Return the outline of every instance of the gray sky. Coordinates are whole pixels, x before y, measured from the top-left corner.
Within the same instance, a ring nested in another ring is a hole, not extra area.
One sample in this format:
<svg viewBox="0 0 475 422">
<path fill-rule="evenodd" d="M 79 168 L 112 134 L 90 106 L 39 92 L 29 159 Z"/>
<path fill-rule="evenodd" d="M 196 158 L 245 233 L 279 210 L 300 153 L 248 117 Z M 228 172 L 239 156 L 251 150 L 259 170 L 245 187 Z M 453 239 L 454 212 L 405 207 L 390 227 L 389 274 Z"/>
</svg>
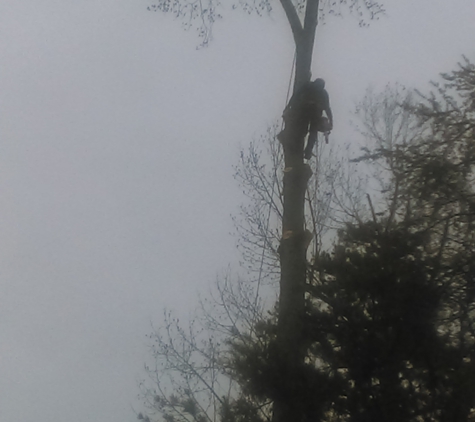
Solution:
<svg viewBox="0 0 475 422">
<path fill-rule="evenodd" d="M 272 18 L 247 17 L 238 12 L 225 13 L 225 19 L 216 25 L 211 47 L 197 51 L 195 32 L 183 32 L 178 21 L 146 11 L 147 0 L 1 0 L 0 13 L 0 421 L 47 422 L 59 420 L 112 422 L 136 420 L 130 406 L 136 404 L 137 386 L 147 354 L 145 334 L 150 331 L 150 321 L 159 322 L 165 306 L 185 313 L 195 307 L 197 291 L 206 291 L 220 270 L 236 260 L 230 215 L 243 200 L 232 176 L 240 147 L 263 131 L 283 110 L 294 48 L 289 31 L 278 5 Z M 348 123 L 352 106 L 370 84 L 380 88 L 392 80 L 423 89 L 442 71 L 451 71 L 463 53 L 475 60 L 475 1 L 469 0 L 387 0 L 388 16 L 361 30 L 354 19 L 332 19 L 318 28 L 314 74 L 325 78 L 331 96 L 336 125 L 331 142 L 345 143 L 353 141 Z"/>
</svg>

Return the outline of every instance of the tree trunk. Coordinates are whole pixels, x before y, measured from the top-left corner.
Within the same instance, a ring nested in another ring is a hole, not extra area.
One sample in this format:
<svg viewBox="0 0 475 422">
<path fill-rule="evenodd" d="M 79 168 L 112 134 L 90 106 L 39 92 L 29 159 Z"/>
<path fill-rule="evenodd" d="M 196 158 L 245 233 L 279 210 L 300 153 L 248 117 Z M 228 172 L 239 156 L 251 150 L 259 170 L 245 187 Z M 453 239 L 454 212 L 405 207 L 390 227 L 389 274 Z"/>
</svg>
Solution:
<svg viewBox="0 0 475 422">
<path fill-rule="evenodd" d="M 309 233 L 304 230 L 305 193 L 311 172 L 309 165 L 303 163 L 303 152 L 306 130 L 295 123 L 288 129 L 288 139 L 283 142 L 285 166 L 283 180 L 283 216 L 282 237 L 279 250 L 281 271 L 279 304 L 278 335 L 279 364 L 282 370 L 282 395 L 274 399 L 274 409 L 273 422 L 303 422 L 305 418 L 305 411 L 299 399 L 302 389 L 299 369 L 303 367 L 305 355 L 303 343 L 303 320 L 305 309 L 306 253 Z M 303 28 L 296 30 L 294 25 L 293 30 L 296 47 L 296 65 L 294 91 L 310 80 L 313 49 L 318 16 L 319 0 L 308 0 Z"/>
</svg>

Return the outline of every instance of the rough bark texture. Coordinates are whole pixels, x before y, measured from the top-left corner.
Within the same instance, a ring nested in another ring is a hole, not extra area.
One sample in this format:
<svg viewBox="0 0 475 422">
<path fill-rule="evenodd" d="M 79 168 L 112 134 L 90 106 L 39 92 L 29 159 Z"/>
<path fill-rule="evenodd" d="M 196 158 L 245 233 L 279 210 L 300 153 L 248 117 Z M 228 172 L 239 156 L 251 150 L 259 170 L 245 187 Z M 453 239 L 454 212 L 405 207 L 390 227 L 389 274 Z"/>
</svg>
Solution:
<svg viewBox="0 0 475 422">
<path fill-rule="evenodd" d="M 308 243 L 308 236 L 304 229 L 305 192 L 311 173 L 310 167 L 303 162 L 303 149 L 306 129 L 297 126 L 290 127 L 288 139 L 283 145 L 284 149 L 285 167 L 283 179 L 283 234 L 280 246 L 280 262 L 281 268 L 278 333 L 279 356 L 283 373 L 285 377 L 285 393 L 274 401 L 274 413 L 273 422 L 303 422 L 305 418 L 305 410 L 300 407 L 298 397 L 300 380 L 296 378 L 300 368 L 304 362 L 305 351 L 303 347 L 303 319 L 305 300 L 306 266 L 306 250 Z M 290 22 L 296 45 L 296 68 L 294 86 L 294 91 L 310 79 L 313 48 L 318 17 L 319 0 L 308 0 L 303 25 L 296 18 L 295 9 L 289 0 L 280 0 Z"/>
</svg>

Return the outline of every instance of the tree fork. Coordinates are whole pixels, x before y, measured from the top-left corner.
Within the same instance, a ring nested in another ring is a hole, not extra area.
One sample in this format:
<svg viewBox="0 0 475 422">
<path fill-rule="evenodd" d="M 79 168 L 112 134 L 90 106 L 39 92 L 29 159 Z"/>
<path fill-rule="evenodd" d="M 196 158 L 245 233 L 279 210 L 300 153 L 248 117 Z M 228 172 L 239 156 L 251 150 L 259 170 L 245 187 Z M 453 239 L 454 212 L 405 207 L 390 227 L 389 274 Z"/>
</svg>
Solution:
<svg viewBox="0 0 475 422">
<path fill-rule="evenodd" d="M 304 227 L 305 194 L 308 181 L 312 173 L 309 166 L 303 163 L 303 148 L 307 128 L 299 127 L 298 122 L 288 122 L 290 126 L 283 142 L 285 164 L 283 186 L 283 208 L 282 237 L 279 249 L 281 270 L 277 340 L 279 351 L 279 358 L 285 379 L 282 386 L 283 396 L 274 399 L 273 422 L 303 422 L 306 411 L 299 406 L 298 393 L 300 381 L 297 377 L 300 371 L 296 370 L 304 364 L 305 354 L 303 332 L 303 322 L 305 309 L 306 257 L 309 236 Z M 310 80 L 313 51 L 316 30 L 318 22 L 319 0 L 307 0 L 303 25 L 291 0 L 280 0 L 291 27 L 296 47 L 296 61 L 294 87 L 294 92 Z"/>
<path fill-rule="evenodd" d="M 303 162 L 303 149 L 307 128 L 299 127 L 298 121 L 293 124 L 289 122 L 288 135 L 283 143 L 285 167 L 283 181 L 283 208 L 282 237 L 279 249 L 281 273 L 280 282 L 279 308 L 277 341 L 279 346 L 279 359 L 285 369 L 287 398 L 274 399 L 273 422 L 302 422 L 305 414 L 298 404 L 296 397 L 300 379 L 295 379 L 299 371 L 294 370 L 304 363 L 305 351 L 303 347 L 303 321 L 305 305 L 306 263 L 306 253 L 308 245 L 308 233 L 304 231 L 305 194 L 308 181 L 312 173 L 309 166 Z M 298 17 L 295 9 L 290 0 L 280 0 L 290 24 L 296 47 L 296 61 L 294 91 L 310 80 L 314 41 L 318 19 L 319 0 L 307 0 L 303 26 Z"/>
</svg>

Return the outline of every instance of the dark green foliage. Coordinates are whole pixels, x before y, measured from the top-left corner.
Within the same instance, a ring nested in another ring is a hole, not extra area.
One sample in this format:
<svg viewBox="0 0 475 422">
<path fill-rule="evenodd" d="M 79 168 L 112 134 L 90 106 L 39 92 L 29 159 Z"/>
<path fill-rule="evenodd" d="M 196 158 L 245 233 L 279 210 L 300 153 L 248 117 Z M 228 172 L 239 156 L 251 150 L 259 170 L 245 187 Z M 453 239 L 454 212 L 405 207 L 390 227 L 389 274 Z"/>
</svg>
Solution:
<svg viewBox="0 0 475 422">
<path fill-rule="evenodd" d="M 431 391 L 424 385 L 430 383 L 431 368 L 436 364 L 432 351 L 440 349 L 443 345 L 436 333 L 434 323 L 440 303 L 440 292 L 430 281 L 421 258 L 421 236 L 400 232 L 380 233 L 375 225 L 370 224 L 360 227 L 349 226 L 343 235 L 333 255 L 323 255 L 316 264 L 319 269 L 317 280 L 310 286 L 305 321 L 306 363 L 299 367 L 287 368 L 279 355 L 279 349 L 273 334 L 275 328 L 272 323 L 262 325 L 268 343 L 254 344 L 252 349 L 236 346 L 237 358 L 234 363 L 248 394 L 278 400 L 284 399 L 302 408 L 307 417 L 317 420 L 330 420 L 337 416 L 350 420 L 410 420 L 416 404 L 426 400 Z M 413 380 L 416 372 L 419 379 Z"/>
<path fill-rule="evenodd" d="M 381 233 L 382 228 L 370 223 L 360 227 L 348 227 L 332 255 L 323 255 L 317 263 L 319 270 L 317 280 L 311 289 L 312 297 L 309 307 L 308 320 L 310 346 L 309 351 L 315 362 L 329 378 L 335 377 L 340 379 L 344 388 L 334 392 L 332 399 L 341 416 L 346 416 L 353 420 L 374 420 L 397 421 L 410 420 L 415 414 L 415 405 L 426 401 L 431 392 L 429 387 L 431 370 L 436 364 L 433 352 L 444 346 L 437 335 L 435 323 L 440 303 L 440 292 L 430 281 L 422 255 L 423 237 L 409 233 L 404 230 L 393 230 Z"/>
</svg>

